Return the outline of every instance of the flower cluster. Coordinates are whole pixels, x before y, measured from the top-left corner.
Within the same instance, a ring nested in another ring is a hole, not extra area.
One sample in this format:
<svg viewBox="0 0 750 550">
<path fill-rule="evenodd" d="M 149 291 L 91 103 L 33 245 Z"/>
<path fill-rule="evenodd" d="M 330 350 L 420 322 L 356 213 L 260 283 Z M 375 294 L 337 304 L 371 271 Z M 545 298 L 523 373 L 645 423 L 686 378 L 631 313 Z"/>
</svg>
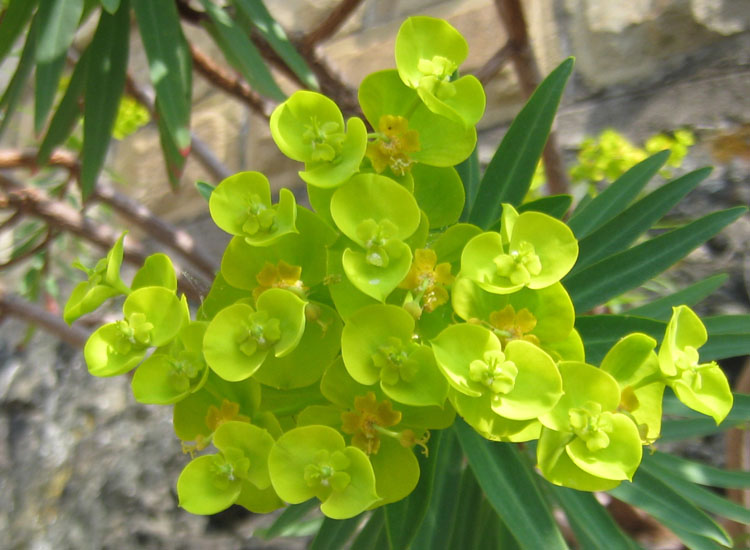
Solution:
<svg viewBox="0 0 750 550">
<path fill-rule="evenodd" d="M 176 482 L 181 506 L 196 514 L 213 514 L 237 503 L 259 514 L 317 497 L 326 516 L 342 519 L 406 497 L 416 486 L 420 473 L 415 451 L 428 452 L 430 431 L 451 427 L 457 414 L 487 439 L 514 442 L 536 441 L 538 468 L 550 482 L 582 490 L 607 490 L 634 476 L 644 446 L 659 438 L 663 391 L 669 385 L 684 404 L 721 422 L 733 400 L 725 377 L 715 363 L 700 364 L 698 350 L 706 342 L 706 331 L 698 317 L 684 305 L 675 309 L 660 347 L 646 334 L 631 334 L 618 342 L 598 366 L 586 363 L 583 342 L 574 327 L 575 310 L 561 281 L 577 261 L 578 244 L 567 224 L 548 215 L 505 205 L 493 232 L 459 222 L 465 194 L 454 165 L 466 159 L 476 146 L 476 124 L 484 111 L 484 91 L 476 79 L 456 72 L 468 53 L 465 39 L 445 21 L 417 16 L 403 24 L 396 41 L 396 68 L 367 76 L 359 89 L 360 105 L 370 127 L 356 117 L 346 121 L 333 101 L 315 92 L 297 92 L 275 110 L 270 121 L 272 138 L 284 154 L 300 163 L 314 211 L 296 204 L 293 193 L 283 188 L 274 204 L 268 180 L 258 172 L 239 173 L 221 182 L 210 196 L 209 208 L 216 225 L 233 235 L 209 294 L 195 314 L 178 294 L 174 269 L 166 255 L 151 255 L 128 288 L 121 280 L 122 239 L 74 291 L 64 311 L 69 322 L 124 293 L 123 319 L 100 327 L 85 345 L 85 359 L 93 376 L 115 376 L 135 369 L 131 387 L 139 402 L 174 405 L 174 431 L 193 458 Z"/>
</svg>

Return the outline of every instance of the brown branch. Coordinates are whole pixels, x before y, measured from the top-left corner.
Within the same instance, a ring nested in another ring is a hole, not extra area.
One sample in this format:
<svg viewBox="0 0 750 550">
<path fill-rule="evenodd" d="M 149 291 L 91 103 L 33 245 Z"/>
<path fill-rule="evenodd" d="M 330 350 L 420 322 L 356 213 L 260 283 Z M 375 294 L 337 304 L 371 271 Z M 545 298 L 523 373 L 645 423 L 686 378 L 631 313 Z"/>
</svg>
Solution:
<svg viewBox="0 0 750 550">
<path fill-rule="evenodd" d="M 107 185 L 98 184 L 90 199 L 108 204 L 124 218 L 140 228 L 151 237 L 176 251 L 198 269 L 209 280 L 213 278 L 219 266 L 198 247 L 195 241 L 188 233 L 165 222 L 144 206 Z M 37 168 L 35 152 L 14 150 L 0 150 L 0 168 L 24 167 L 32 170 Z M 78 160 L 70 153 L 63 151 L 56 151 L 50 157 L 49 164 L 65 169 L 72 174 L 78 174 L 80 170 Z"/>
<path fill-rule="evenodd" d="M 509 43 L 513 45 L 511 58 L 522 92 L 528 99 L 542 80 L 540 71 L 533 54 L 529 39 L 527 27 L 520 0 L 494 0 L 503 24 L 509 36 Z M 569 187 L 566 173 L 554 130 L 549 135 L 543 154 L 548 191 L 552 194 L 566 193 Z"/>
<path fill-rule="evenodd" d="M 110 249 L 119 237 L 110 227 L 87 218 L 75 209 L 59 201 L 53 200 L 40 190 L 26 187 L 4 174 L 0 174 L 0 187 L 4 192 L 0 197 L 0 206 L 9 205 L 28 215 L 44 220 L 49 226 L 78 236 L 106 250 Z M 124 251 L 124 259 L 137 266 L 142 265 L 148 255 L 140 243 L 129 240 Z M 178 276 L 178 286 L 189 298 L 198 302 L 202 296 L 191 278 L 181 271 Z"/>
<path fill-rule="evenodd" d="M 16 296 L 11 295 L 0 289 L 0 315 L 11 315 L 38 326 L 50 332 L 73 347 L 83 348 L 89 336 L 89 332 L 77 326 L 69 326 L 57 315 L 50 313 L 41 307 Z"/>
<path fill-rule="evenodd" d="M 255 112 L 266 118 L 269 118 L 273 104 L 265 100 L 258 94 L 251 89 L 247 83 L 231 74 L 224 68 L 218 65 L 209 57 L 198 48 L 191 44 L 190 49 L 194 65 L 197 71 L 213 85 L 223 90 L 230 95 L 238 99 L 247 105 Z"/>
<path fill-rule="evenodd" d="M 500 72 L 507 62 L 511 59 L 514 50 L 514 46 L 512 42 L 508 41 L 492 56 L 488 59 L 482 67 L 475 71 L 474 76 L 480 80 L 483 85 L 485 85 Z"/>
<path fill-rule="evenodd" d="M 299 42 L 299 49 L 303 51 L 310 51 L 319 43 L 331 37 L 340 27 L 357 7 L 361 4 L 361 0 L 342 0 L 337 6 L 330 11 L 328 15 L 318 26 L 303 37 Z"/>
</svg>

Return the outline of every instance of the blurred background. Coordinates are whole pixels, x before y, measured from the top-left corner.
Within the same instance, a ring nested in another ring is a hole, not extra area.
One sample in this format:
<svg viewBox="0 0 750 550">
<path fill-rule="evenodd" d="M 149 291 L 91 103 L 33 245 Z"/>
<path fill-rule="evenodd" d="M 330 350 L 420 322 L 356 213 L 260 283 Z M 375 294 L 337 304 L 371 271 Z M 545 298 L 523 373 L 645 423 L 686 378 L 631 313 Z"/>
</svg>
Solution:
<svg viewBox="0 0 750 550">
<path fill-rule="evenodd" d="M 393 46 L 400 23 L 411 14 L 445 18 L 468 39 L 470 54 L 461 71 L 476 74 L 486 86 L 487 111 L 479 126 L 478 160 L 485 165 L 533 86 L 569 55 L 577 59 L 555 123 L 556 175 L 539 169 L 535 193 L 544 194 L 549 181 L 579 198 L 597 191 L 644 157 L 669 147 L 674 152 L 663 178 L 671 178 L 704 165 L 716 166 L 712 174 L 669 218 L 677 222 L 719 208 L 750 204 L 750 2 L 743 0 L 530 0 L 515 2 L 482 0 L 291 0 L 265 3 L 273 17 L 303 54 L 322 86 L 349 115 L 356 114 L 356 86 L 371 71 L 394 67 Z M 305 538 L 264 541 L 251 534 L 270 521 L 233 508 L 212 518 L 193 516 L 178 508 L 174 484 L 187 459 L 172 432 L 169 408 L 135 404 L 127 377 L 100 380 L 89 376 L 76 343 L 80 334 L 29 328 L 27 301 L 56 316 L 80 274 L 67 267 L 79 255 L 90 266 L 103 249 L 90 248 L 86 238 L 46 232 L 46 227 L 7 222 L 15 213 L 40 208 L 30 197 L 24 209 L 0 202 L 0 440 L 0 545 L 2 549 L 150 548 L 211 549 L 303 548 Z M 192 148 L 176 188 L 165 168 L 153 105 L 147 58 L 134 21 L 131 27 L 126 95 L 120 104 L 106 161 L 98 179 L 110 200 L 99 200 L 85 209 L 100 226 L 130 230 L 129 242 L 146 253 L 165 249 L 148 226 L 122 216 L 144 204 L 148 220 L 159 218 L 186 251 L 196 250 L 205 272 L 217 266 L 228 237 L 211 223 L 206 202 L 194 185 L 198 180 L 216 184 L 226 175 L 243 170 L 262 171 L 276 189 L 283 186 L 301 190 L 298 164 L 280 155 L 269 136 L 267 117 L 276 102 L 259 96 L 228 61 L 205 25 L 204 2 L 176 1 L 195 70 L 192 85 Z M 669 277 L 632 295 L 633 302 L 721 272 L 729 274 L 727 282 L 697 310 L 703 314 L 750 312 L 750 220 L 747 215 L 688 257 Z M 41 135 L 34 121 L 34 79 L 29 79 L 22 89 L 11 120 L 6 109 L 0 141 L 0 170 L 18 184 L 56 190 L 76 177 L 81 128 L 72 131 L 48 169 L 34 166 Z M 722 439 L 686 443 L 682 452 L 725 465 L 727 442 Z M 8 89 L 16 72 L 28 31 L 21 32 L 0 68 L 0 90 Z M 652 548 L 681 548 L 673 538 L 644 521 L 640 526 L 642 543 Z M 76 31 L 71 52 L 81 52 L 93 37 L 97 18 L 93 16 Z M 206 279 L 185 266 L 182 278 L 196 296 L 206 292 Z M 280 88 L 288 94 L 300 87 L 294 77 L 269 62 Z M 737 387 L 745 358 L 738 358 L 723 365 Z M 738 440 L 746 461 L 734 467 L 748 467 L 750 448 L 747 438 Z M 59 201 L 76 212 L 81 203 L 63 193 Z M 58 89 L 61 96 L 71 75 L 65 71 Z M 196 261 L 195 253 L 184 258 L 186 266 Z"/>
</svg>

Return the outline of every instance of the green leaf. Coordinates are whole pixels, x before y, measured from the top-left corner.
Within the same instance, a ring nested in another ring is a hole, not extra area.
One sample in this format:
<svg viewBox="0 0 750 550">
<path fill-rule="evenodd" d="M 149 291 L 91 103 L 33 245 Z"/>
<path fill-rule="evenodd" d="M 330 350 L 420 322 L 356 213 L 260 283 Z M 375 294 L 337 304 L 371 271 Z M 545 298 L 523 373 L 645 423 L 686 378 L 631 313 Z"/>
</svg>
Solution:
<svg viewBox="0 0 750 550">
<path fill-rule="evenodd" d="M 577 311 L 586 311 L 639 285 L 662 272 L 742 215 L 747 210 L 744 206 L 712 213 L 688 224 L 609 257 L 566 278 L 564 282 Z"/>
<path fill-rule="evenodd" d="M 652 454 L 648 453 L 644 456 L 644 462 L 656 468 L 666 471 L 687 481 L 702 485 L 725 488 L 750 489 L 750 472 L 739 470 L 729 470 L 716 467 L 667 453 L 657 451 Z"/>
<path fill-rule="evenodd" d="M 188 149 L 180 150 L 169 131 L 165 117 L 161 111 L 159 102 L 157 100 L 155 107 L 157 113 L 156 120 L 159 133 L 160 143 L 162 150 L 168 179 L 171 187 L 175 190 L 179 185 L 179 181 L 183 173 L 187 159 Z"/>
<path fill-rule="evenodd" d="M 105 10 L 111 14 L 114 14 L 118 10 L 121 0 L 100 0 L 101 5 Z"/>
<path fill-rule="evenodd" d="M 203 198 L 208 202 L 212 193 L 215 189 L 217 187 L 207 182 L 201 181 L 196 181 L 195 185 L 198 191 Z"/>
<path fill-rule="evenodd" d="M 456 435 L 455 430 L 447 430 L 442 434 L 435 467 L 433 492 L 428 504 L 425 516 L 413 542 L 412 546 L 415 550 L 425 548 L 439 548 L 449 540 L 455 523 L 454 519 L 458 503 L 455 497 L 458 492 L 462 468 L 462 451 Z"/>
<path fill-rule="evenodd" d="M 87 49 L 76 64 L 65 92 L 52 118 L 45 136 L 39 148 L 37 160 L 38 164 L 45 164 L 55 148 L 63 143 L 70 136 L 82 114 L 82 100 L 85 87 L 89 54 Z"/>
<path fill-rule="evenodd" d="M 676 492 L 667 484 L 658 477 L 651 474 L 644 468 L 640 468 L 632 483 L 624 482 L 608 492 L 615 497 L 643 510 L 669 527 L 674 526 L 687 532 L 707 538 L 731 548 L 732 541 L 725 531 L 708 516 L 691 502 Z"/>
<path fill-rule="evenodd" d="M 83 199 L 87 198 L 94 190 L 98 176 L 103 166 L 124 87 L 128 57 L 129 35 L 129 8 L 127 0 L 125 0 L 116 14 L 102 13 L 97 29 L 91 44 L 91 52 L 88 62 L 85 87 L 83 149 L 82 153 L 81 184 Z"/>
<path fill-rule="evenodd" d="M 724 274 L 718 274 L 706 278 L 683 289 L 638 307 L 627 310 L 626 314 L 629 315 L 661 320 L 668 321 L 672 314 L 672 307 L 682 304 L 692 306 L 698 303 L 711 294 L 728 280 L 728 275 Z"/>
<path fill-rule="evenodd" d="M 591 493 L 584 492 L 554 485 L 550 485 L 553 494 L 563 509 L 574 532 L 582 550 L 597 550 L 605 548 L 609 550 L 632 550 L 637 547 L 636 542 L 625 535 L 606 510 Z"/>
<path fill-rule="evenodd" d="M 580 252 L 577 264 L 571 272 L 570 277 L 598 260 L 624 250 L 661 218 L 686 195 L 710 174 L 711 168 L 704 168 L 687 174 L 664 185 L 639 201 L 580 241 Z"/>
<path fill-rule="evenodd" d="M 210 0 L 200 0 L 212 23 L 207 29 L 221 49 L 228 62 L 238 70 L 249 84 L 261 94 L 279 101 L 285 100 L 286 96 L 278 86 L 258 51 L 246 34 L 231 17 L 229 13 Z"/>
<path fill-rule="evenodd" d="M 702 509 L 722 517 L 746 524 L 750 524 L 750 509 L 740 504 L 731 501 L 718 495 L 714 492 L 693 483 L 675 475 L 671 470 L 652 465 L 650 461 L 646 461 L 640 466 L 647 472 L 668 484 L 672 489 L 685 498 L 699 505 Z"/>
<path fill-rule="evenodd" d="M 568 224 L 578 239 L 582 239 L 624 210 L 628 205 L 654 176 L 664 164 L 669 156 L 670 151 L 662 151 L 635 165 L 585 205 L 577 209 L 568 222 Z"/>
<path fill-rule="evenodd" d="M 271 47 L 302 82 L 310 89 L 319 90 L 319 84 L 314 74 L 305 61 L 289 40 L 281 25 L 274 20 L 261 0 L 234 0 L 234 3 L 245 16 L 251 21 L 253 25 L 268 42 Z"/>
<path fill-rule="evenodd" d="M 579 332 L 584 342 L 587 362 L 597 365 L 614 344 L 621 338 L 628 334 L 635 332 L 642 332 L 658 340 L 663 337 L 666 326 L 665 322 L 639 317 L 633 317 L 626 315 L 586 315 L 577 317 L 575 327 Z"/>
<path fill-rule="evenodd" d="M 418 454 L 421 474 L 416 488 L 407 498 L 397 502 L 389 504 L 385 507 L 386 526 L 389 543 L 392 550 L 408 548 L 416 536 L 425 517 L 432 493 L 437 456 L 441 451 L 440 442 L 443 432 L 437 430 L 430 440 L 430 447 L 434 456 L 428 458 Z"/>
<path fill-rule="evenodd" d="M 30 26 L 22 52 L 14 73 L 0 100 L 0 109 L 4 109 L 3 119 L 0 123 L 0 135 L 2 135 L 8 124 L 15 109 L 16 104 L 25 88 L 26 82 L 34 65 L 35 54 L 37 47 L 37 37 L 39 30 L 38 18 L 34 17 Z"/>
<path fill-rule="evenodd" d="M 463 222 L 469 219 L 470 213 L 477 195 L 480 183 L 480 169 L 478 157 L 478 149 L 475 147 L 471 155 L 465 160 L 455 167 L 463 183 L 465 192 L 465 201 L 460 220 Z"/>
<path fill-rule="evenodd" d="M 490 502 L 518 542 L 521 548 L 532 550 L 544 549 L 549 550 L 567 548 L 547 503 L 540 492 L 532 476 L 535 475 L 530 467 L 525 463 L 516 447 L 506 443 L 492 442 L 485 440 L 465 423 L 457 419 L 455 427 L 459 440 L 479 483 Z"/>
<path fill-rule="evenodd" d="M 569 209 L 573 198 L 571 195 L 554 195 L 540 198 L 530 202 L 522 204 L 518 208 L 519 214 L 528 211 L 535 211 L 544 213 L 556 218 L 561 219 Z"/>
<path fill-rule="evenodd" d="M 67 51 L 70 46 L 83 11 L 83 0 L 52 0 L 42 2 L 37 13 L 40 20 L 40 25 L 36 58 L 37 63 L 36 74 L 34 117 L 34 127 L 36 134 L 41 132 L 52 104 L 65 63 Z"/>
<path fill-rule="evenodd" d="M 253 534 L 259 536 L 265 540 L 269 540 L 281 536 L 289 529 L 303 520 L 303 518 L 317 506 L 317 502 L 314 498 L 302 503 L 288 506 L 275 520 L 268 528 L 262 529 L 256 529 Z"/>
<path fill-rule="evenodd" d="M 175 2 L 155 2 L 151 0 L 134 0 L 133 5 L 149 65 L 150 80 L 154 86 L 161 116 L 165 121 L 165 125 L 180 151 L 186 150 L 190 145 L 191 138 L 189 129 L 191 88 L 186 85 L 185 68 L 191 64 L 188 46 L 181 29 L 179 16 Z"/>
<path fill-rule="evenodd" d="M 477 475 L 471 468 L 465 468 L 462 475 L 458 491 L 453 497 L 457 501 L 456 512 L 453 523 L 450 541 L 447 548 L 472 548 L 475 538 L 480 532 L 478 520 L 482 519 L 482 505 L 484 500 L 481 489 L 476 479 Z"/>
<path fill-rule="evenodd" d="M 468 221 L 486 229 L 500 217 L 503 203 L 519 204 L 528 190 L 535 170 L 548 136 L 566 82 L 572 71 L 574 59 L 568 58 L 542 82 L 513 122 L 498 148 L 483 177 Z"/>
<path fill-rule="evenodd" d="M 4 59 L 10 50 L 30 19 L 38 0 L 12 0 L 4 11 L 0 20 L 0 62 Z"/>
<path fill-rule="evenodd" d="M 381 536 L 388 538 L 384 528 L 385 522 L 385 514 L 382 508 L 377 508 L 371 515 L 366 523 L 352 543 L 350 550 L 382 550 L 387 541 L 380 541 Z"/>
<path fill-rule="evenodd" d="M 356 530 L 361 520 L 361 516 L 356 516 L 351 518 L 342 520 L 336 520 L 326 517 L 321 526 L 310 547 L 310 550 L 338 550 L 343 548 L 346 543 Z"/>
</svg>

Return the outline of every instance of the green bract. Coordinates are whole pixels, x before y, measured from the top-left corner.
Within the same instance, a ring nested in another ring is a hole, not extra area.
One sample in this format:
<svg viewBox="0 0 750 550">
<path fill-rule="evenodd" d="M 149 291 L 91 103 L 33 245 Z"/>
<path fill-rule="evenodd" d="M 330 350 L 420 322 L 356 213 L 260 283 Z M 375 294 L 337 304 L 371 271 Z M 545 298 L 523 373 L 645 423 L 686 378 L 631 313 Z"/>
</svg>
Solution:
<svg viewBox="0 0 750 550">
<path fill-rule="evenodd" d="M 541 289 L 560 281 L 574 265 L 578 254 L 577 242 L 571 230 L 563 222 L 542 213 L 530 211 L 518 215 L 511 206 L 505 204 L 502 225 L 502 233 L 486 232 L 476 236 L 466 244 L 461 257 L 461 274 L 476 283 L 486 291 L 499 294 L 508 294 L 524 288 Z"/>
<path fill-rule="evenodd" d="M 698 349 L 707 341 L 707 335 L 704 325 L 693 311 L 686 306 L 673 307 L 673 314 L 668 325 L 658 356 L 659 365 L 668 385 L 672 388 L 679 399 L 690 408 L 714 418 L 717 424 L 723 420 L 732 408 L 733 398 L 727 379 L 720 367 L 714 362 L 699 364 Z"/>
<path fill-rule="evenodd" d="M 184 468 L 177 482 L 177 488 L 180 505 L 191 513 L 200 514 L 214 514 L 227 508 L 236 502 L 257 513 L 267 513 L 284 505 L 272 489 L 268 469 L 268 456 L 274 441 L 267 431 L 244 422 L 230 421 L 221 425 L 214 434 L 213 443 L 221 453 L 214 455 L 202 456 L 193 460 Z"/>
<path fill-rule="evenodd" d="M 376 132 L 375 141 L 368 145 L 368 155 L 377 171 L 380 163 L 393 174 L 408 172 L 414 162 L 433 166 L 446 167 L 453 166 L 465 160 L 473 151 L 477 138 L 475 127 L 434 113 L 421 101 L 417 93 L 402 82 L 396 70 L 387 70 L 368 75 L 361 84 L 358 96 L 364 115 Z"/>
<path fill-rule="evenodd" d="M 342 334 L 341 353 L 348 372 L 359 383 L 369 385 L 379 382 L 382 389 L 390 398 L 405 404 L 418 406 L 433 405 L 442 406 L 447 396 L 447 383 L 438 369 L 429 346 L 421 345 L 413 341 L 414 318 L 402 308 L 389 305 L 374 305 L 360 309 L 348 319 Z"/>
<path fill-rule="evenodd" d="M 69 324 L 85 314 L 95 310 L 107 299 L 120 294 L 127 294 L 131 291 L 122 281 L 120 277 L 120 269 L 123 257 L 123 242 L 126 233 L 123 232 L 105 258 L 99 260 L 93 269 L 89 269 L 77 262 L 73 265 L 86 273 L 88 277 L 87 281 L 81 282 L 75 287 L 64 307 L 63 318 Z"/>
<path fill-rule="evenodd" d="M 563 396 L 551 411 L 541 416 L 540 420 L 544 426 L 537 449 L 538 464 L 545 477 L 554 483 L 584 490 L 604 490 L 614 487 L 619 480 L 631 479 L 640 463 L 642 454 L 641 440 L 637 426 L 627 415 L 616 411 L 622 397 L 617 381 L 605 371 L 581 362 L 565 361 L 558 364 L 563 383 Z"/>
<path fill-rule="evenodd" d="M 245 303 L 238 303 L 221 310 L 208 325 L 203 341 L 203 351 L 206 361 L 214 372 L 226 380 L 239 381 L 249 377 L 258 369 L 271 351 L 277 357 L 289 354 L 297 345 L 302 337 L 305 326 L 305 302 L 294 293 L 285 289 L 272 288 L 260 295 L 256 302 L 256 309 Z"/>
<path fill-rule="evenodd" d="M 123 305 L 124 319 L 101 327 L 89 338 L 84 349 L 84 356 L 90 373 L 95 376 L 115 376 L 129 371 L 143 359 L 149 347 L 161 347 L 171 341 L 180 330 L 185 316 L 185 309 L 173 292 L 163 287 L 144 287 L 130 293 Z"/>
<path fill-rule="evenodd" d="M 283 235 L 297 231 L 295 224 L 297 211 L 294 195 L 287 189 L 282 189 L 279 194 L 280 200 L 276 206 L 271 204 L 270 184 L 265 176 L 258 172 L 242 172 L 223 180 L 211 194 L 209 205 L 212 218 L 219 227 L 230 234 L 242 237 L 248 244 L 258 246 L 267 246 Z"/>
<path fill-rule="evenodd" d="M 305 170 L 299 173 L 300 177 L 309 184 L 320 187 L 336 187 L 357 172 L 365 152 L 367 140 L 367 132 L 363 122 L 355 117 L 349 119 L 345 128 L 342 113 L 334 102 L 319 93 L 304 91 L 297 91 L 273 111 L 270 120 L 271 134 L 276 144 L 285 155 L 295 160 L 305 163 Z"/>
<path fill-rule="evenodd" d="M 452 77 L 468 54 L 468 47 L 465 40 L 458 31 L 445 21 L 429 17 L 410 17 L 401 27 L 396 39 L 395 54 L 398 73 L 404 83 L 411 88 L 415 89 L 428 108 L 435 113 L 471 126 L 475 125 L 484 113 L 485 99 L 483 87 L 477 78 L 469 75 L 452 80 Z"/>
<path fill-rule="evenodd" d="M 332 218 L 342 233 L 357 244 L 360 248 L 345 248 L 342 259 L 343 269 L 351 283 L 362 292 L 383 302 L 407 274 L 411 263 L 411 249 L 403 241 L 416 231 L 420 223 L 420 210 L 413 196 L 405 189 L 389 178 L 372 174 L 361 174 L 353 178 L 334 193 L 330 205 Z"/>
<path fill-rule="evenodd" d="M 272 483 L 275 490 L 282 499 L 290 503 L 300 503 L 316 496 L 321 502 L 321 511 L 333 519 L 343 519 L 357 515 L 378 502 L 379 498 L 375 490 L 375 479 L 372 467 L 365 453 L 357 448 L 346 445 L 342 436 L 334 429 L 323 426 L 305 426 L 290 430 L 278 439 L 271 450 L 268 463 Z"/>
</svg>

